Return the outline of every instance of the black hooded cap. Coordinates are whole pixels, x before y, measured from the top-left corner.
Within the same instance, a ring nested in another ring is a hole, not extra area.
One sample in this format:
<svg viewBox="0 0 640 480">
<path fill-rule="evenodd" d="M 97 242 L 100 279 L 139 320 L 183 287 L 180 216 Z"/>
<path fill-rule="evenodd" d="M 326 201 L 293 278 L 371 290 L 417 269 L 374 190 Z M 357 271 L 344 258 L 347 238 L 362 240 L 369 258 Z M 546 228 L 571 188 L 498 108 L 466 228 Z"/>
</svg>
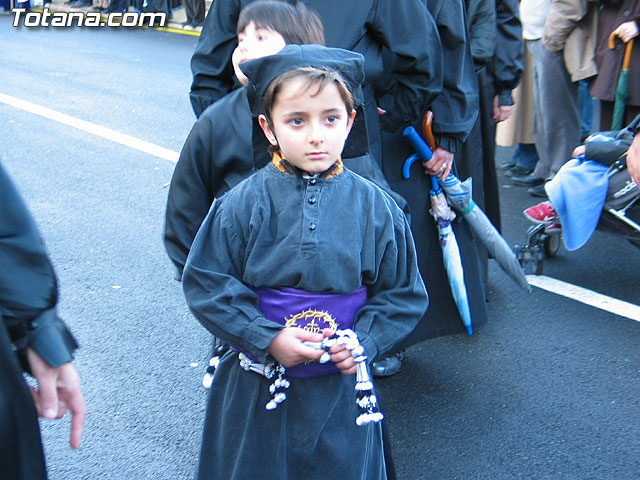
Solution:
<svg viewBox="0 0 640 480">
<path fill-rule="evenodd" d="M 261 112 L 262 100 L 270 84 L 281 74 L 292 69 L 303 67 L 325 67 L 333 71 L 339 72 L 345 80 L 349 89 L 354 97 L 355 105 L 359 106 L 363 104 L 362 83 L 364 79 L 364 73 L 363 68 L 364 58 L 361 54 L 338 48 L 332 48 L 314 44 L 300 45 L 289 44 L 285 46 L 279 53 L 241 63 L 240 68 L 249 80 L 248 93 L 252 114 L 257 117 Z"/>
<path fill-rule="evenodd" d="M 362 86 L 364 79 L 364 58 L 361 54 L 342 49 L 313 44 L 297 45 L 291 44 L 285 46 L 278 54 L 244 62 L 239 66 L 249 80 L 247 88 L 249 102 L 252 114 L 256 118 L 261 112 L 262 102 L 267 89 L 274 79 L 286 71 L 301 67 L 325 67 L 341 74 L 354 98 L 357 115 L 343 152 L 343 158 L 349 158 L 360 157 L 368 154 L 369 148 L 363 107 L 364 101 Z M 266 152 L 269 145 L 260 128 L 255 120 L 253 138 L 255 152 Z M 269 161 L 258 153 L 255 158 L 255 165 L 258 169 L 263 166 Z"/>
</svg>

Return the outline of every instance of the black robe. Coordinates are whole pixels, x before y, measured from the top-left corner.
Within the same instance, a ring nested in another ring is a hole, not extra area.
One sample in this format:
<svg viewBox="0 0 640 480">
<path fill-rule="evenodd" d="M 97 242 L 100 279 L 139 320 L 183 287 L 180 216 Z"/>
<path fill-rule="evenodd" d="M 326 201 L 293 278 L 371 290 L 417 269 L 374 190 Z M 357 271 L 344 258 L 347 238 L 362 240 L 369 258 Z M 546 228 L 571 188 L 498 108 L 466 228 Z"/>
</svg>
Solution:
<svg viewBox="0 0 640 480">
<path fill-rule="evenodd" d="M 22 368 L 16 354 L 16 348 L 23 360 L 24 350 L 29 346 L 53 368 L 72 359 L 72 352 L 78 345 L 56 313 L 57 287 L 55 275 L 36 226 L 25 205 L 4 169 L 0 166 L 0 389 L 0 463 L 3 478 L 21 480 L 37 480 L 46 478 L 45 465 L 35 407 L 22 375 Z"/>
<path fill-rule="evenodd" d="M 264 318 L 259 308 L 259 300 L 252 287 L 291 287 L 313 292 L 348 293 L 366 285 L 368 296 L 366 304 L 357 312 L 353 327 L 370 360 L 388 355 L 415 327 L 427 306 L 427 296 L 417 268 L 414 246 L 406 218 L 391 198 L 373 184 L 346 169 L 333 177 L 307 179 L 283 172 L 270 164 L 215 201 L 193 244 L 184 272 L 183 285 L 188 306 L 201 323 L 217 337 L 267 363 L 270 358 L 266 349 L 283 326 Z M 249 478 L 284 479 L 364 478 L 373 480 L 386 478 L 380 423 L 359 427 L 355 425 L 354 376 L 337 374 L 311 379 L 292 379 L 287 400 L 272 412 L 263 408 L 269 399 L 269 380 L 240 368 L 237 351 L 226 354 L 216 372 L 208 406 L 197 478 L 245 479 Z"/>
<path fill-rule="evenodd" d="M 416 0 L 306 0 L 304 5 L 317 12 L 324 25 L 326 45 L 359 52 L 365 57 L 364 108 L 371 155 L 379 164 L 381 159 L 380 128 L 392 132 L 422 114 L 424 107 L 438 95 L 442 85 L 442 59 L 440 41 L 435 23 L 422 4 Z M 191 89 L 191 102 L 197 117 L 209 105 L 237 86 L 231 63 L 231 54 L 236 45 L 236 25 L 240 10 L 254 0 L 223 0 L 212 4 L 191 62 L 193 81 Z M 388 48 L 395 60 L 387 66 L 389 75 L 383 84 L 377 80 L 383 76 L 382 48 Z M 388 112 L 384 116 L 377 115 L 377 105 Z"/>
<path fill-rule="evenodd" d="M 430 207 L 429 192 L 431 185 L 430 177 L 425 174 L 420 162 L 414 162 L 409 180 L 402 177 L 402 164 L 409 155 L 415 153 L 408 141 L 400 134 L 384 134 L 383 139 L 383 171 L 392 188 L 403 196 L 409 204 L 412 230 L 416 245 L 420 269 L 430 297 L 430 307 L 420 324 L 402 346 L 406 347 L 430 338 L 464 332 L 464 327 L 450 289 L 443 261 L 437 227 L 428 211 Z M 466 138 L 475 123 L 478 111 L 478 96 L 463 1 L 428 0 L 426 4 L 437 23 L 443 47 L 444 73 L 444 87 L 441 93 L 429 107 L 434 113 L 433 131 L 437 144 L 455 154 L 459 146 Z M 477 249 L 469 227 L 459 214 L 452 225 L 460 250 L 473 327 L 480 326 L 487 321 L 486 298 Z M 413 124 L 417 131 L 422 132 L 421 120 Z"/>
</svg>

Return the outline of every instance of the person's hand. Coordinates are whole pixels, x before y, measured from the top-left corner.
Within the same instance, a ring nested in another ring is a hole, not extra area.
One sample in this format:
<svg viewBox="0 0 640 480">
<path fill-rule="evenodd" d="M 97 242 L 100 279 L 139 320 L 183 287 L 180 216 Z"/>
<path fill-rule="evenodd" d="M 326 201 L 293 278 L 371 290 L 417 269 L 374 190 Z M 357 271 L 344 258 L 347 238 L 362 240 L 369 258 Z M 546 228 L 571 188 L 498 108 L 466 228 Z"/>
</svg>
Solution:
<svg viewBox="0 0 640 480">
<path fill-rule="evenodd" d="M 637 188 L 640 188 L 640 132 L 635 134 L 635 136 L 631 146 L 627 154 L 627 167 L 630 175 L 632 179 L 636 184 Z"/>
<path fill-rule="evenodd" d="M 38 383 L 38 389 L 31 389 L 38 415 L 48 419 L 62 418 L 68 409 L 71 413 L 71 427 L 70 444 L 73 449 L 78 448 L 83 431 L 86 414 L 86 405 L 81 389 L 80 379 L 72 363 L 68 362 L 54 368 L 48 365 L 36 352 L 29 348 L 27 352 L 27 358 L 33 375 Z"/>
<path fill-rule="evenodd" d="M 357 365 L 351 352 L 343 345 L 335 345 L 330 348 L 331 357 L 331 361 L 334 362 L 342 374 L 351 375 L 356 373 Z M 329 329 L 325 329 L 323 332 L 326 337 L 331 337 L 334 333 Z"/>
<path fill-rule="evenodd" d="M 433 154 L 431 160 L 422 163 L 426 174 L 441 176 L 441 178 L 447 178 L 451 170 L 453 162 L 453 154 L 439 147 L 437 147 Z"/>
<path fill-rule="evenodd" d="M 511 117 L 513 113 L 514 109 L 514 105 L 499 105 L 499 100 L 497 95 L 495 95 L 493 103 L 493 119 L 496 124 L 504 121 Z"/>
<path fill-rule="evenodd" d="M 586 153 L 586 149 L 585 145 L 579 145 L 574 149 L 572 153 L 571 158 L 577 158 L 581 155 L 585 154 Z"/>
<path fill-rule="evenodd" d="M 278 335 L 272 340 L 267 351 L 284 367 L 292 367 L 309 360 L 317 360 L 324 354 L 323 350 L 310 347 L 302 343 L 304 341 L 321 342 L 324 336 L 322 333 L 313 333 L 297 327 L 283 328 Z"/>
<path fill-rule="evenodd" d="M 635 21 L 629 21 L 631 22 L 626 22 L 620 25 L 614 32 L 614 34 L 621 38 L 622 42 L 628 43 L 632 39 L 638 36 L 638 26 Z"/>
</svg>

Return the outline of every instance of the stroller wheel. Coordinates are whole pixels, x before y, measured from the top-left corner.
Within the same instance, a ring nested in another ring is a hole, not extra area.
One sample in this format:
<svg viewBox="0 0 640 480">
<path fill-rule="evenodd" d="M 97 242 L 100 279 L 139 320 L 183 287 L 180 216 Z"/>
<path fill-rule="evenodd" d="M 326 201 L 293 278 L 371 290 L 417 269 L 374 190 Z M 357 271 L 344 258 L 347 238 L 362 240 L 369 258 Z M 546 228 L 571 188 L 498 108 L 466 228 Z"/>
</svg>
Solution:
<svg viewBox="0 0 640 480">
<path fill-rule="evenodd" d="M 550 234 L 546 235 L 543 241 L 543 245 L 544 251 L 549 257 L 554 256 L 558 253 L 561 243 L 561 234 Z"/>
<path fill-rule="evenodd" d="M 537 275 L 541 275 L 543 274 L 544 262 L 544 255 L 541 250 L 540 252 L 539 249 L 536 253 L 535 263 L 534 268 L 534 274 Z"/>
</svg>

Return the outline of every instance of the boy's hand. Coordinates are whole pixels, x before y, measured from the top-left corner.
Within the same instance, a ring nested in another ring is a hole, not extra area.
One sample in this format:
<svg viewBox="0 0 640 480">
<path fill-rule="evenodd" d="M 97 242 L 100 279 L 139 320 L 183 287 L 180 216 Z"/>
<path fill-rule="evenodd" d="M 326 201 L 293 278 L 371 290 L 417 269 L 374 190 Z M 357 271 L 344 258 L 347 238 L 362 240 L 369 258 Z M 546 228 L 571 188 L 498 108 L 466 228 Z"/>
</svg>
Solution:
<svg viewBox="0 0 640 480">
<path fill-rule="evenodd" d="M 331 354 L 331 359 L 341 371 L 342 374 L 350 375 L 356 373 L 357 365 L 351 352 L 343 345 L 335 345 L 329 350 Z M 326 337 L 331 337 L 334 333 L 329 329 L 325 329 L 323 332 Z"/>
<path fill-rule="evenodd" d="M 302 343 L 304 341 L 321 342 L 323 338 L 323 334 L 310 332 L 296 327 L 291 328 L 284 328 L 271 342 L 268 351 L 279 363 L 285 367 L 292 367 L 309 360 L 317 360 L 324 354 L 323 350 L 317 349 L 307 346 Z"/>
</svg>

